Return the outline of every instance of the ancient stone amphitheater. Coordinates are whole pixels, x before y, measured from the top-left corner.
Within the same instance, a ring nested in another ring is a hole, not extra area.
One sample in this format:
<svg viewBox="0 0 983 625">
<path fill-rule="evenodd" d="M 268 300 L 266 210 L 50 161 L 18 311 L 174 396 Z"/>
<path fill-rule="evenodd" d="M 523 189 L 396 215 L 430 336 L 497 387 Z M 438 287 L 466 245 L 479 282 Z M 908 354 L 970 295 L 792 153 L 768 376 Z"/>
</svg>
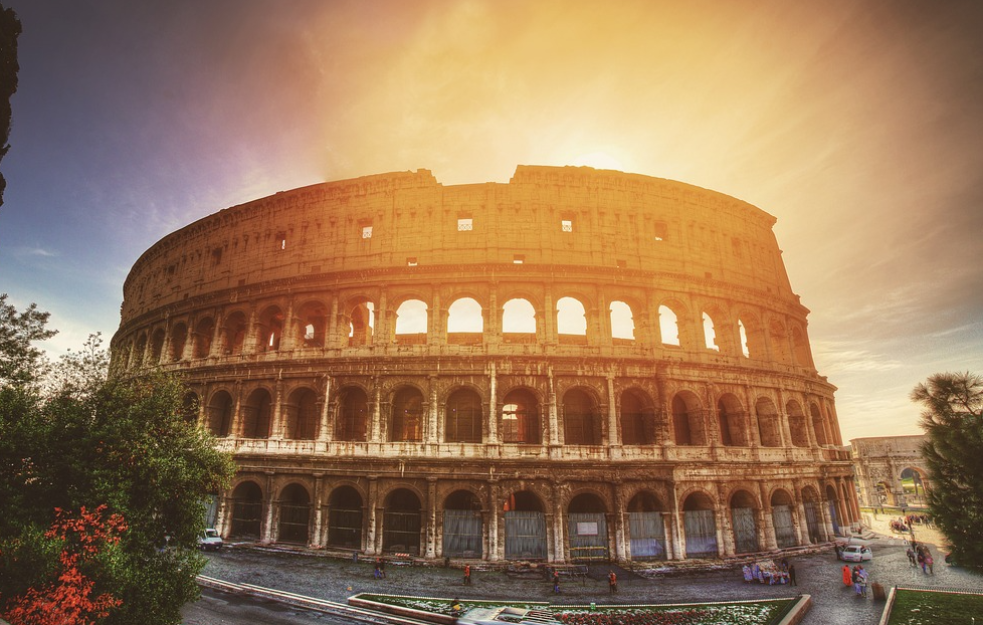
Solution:
<svg viewBox="0 0 983 625">
<path fill-rule="evenodd" d="M 188 408 L 235 457 L 239 469 L 231 490 L 218 494 L 214 522 L 224 537 L 423 557 L 564 562 L 718 558 L 825 542 L 859 519 L 849 456 L 842 450 L 831 385 L 815 371 L 806 330 L 808 312 L 791 289 L 768 214 L 740 200 L 680 182 L 588 168 L 519 166 L 510 182 L 443 186 L 426 170 L 378 175 L 305 187 L 219 211 L 165 237 L 139 257 L 125 283 L 121 325 L 112 342 L 115 375 L 136 375 L 152 366 L 179 373 L 189 386 Z"/>
</svg>

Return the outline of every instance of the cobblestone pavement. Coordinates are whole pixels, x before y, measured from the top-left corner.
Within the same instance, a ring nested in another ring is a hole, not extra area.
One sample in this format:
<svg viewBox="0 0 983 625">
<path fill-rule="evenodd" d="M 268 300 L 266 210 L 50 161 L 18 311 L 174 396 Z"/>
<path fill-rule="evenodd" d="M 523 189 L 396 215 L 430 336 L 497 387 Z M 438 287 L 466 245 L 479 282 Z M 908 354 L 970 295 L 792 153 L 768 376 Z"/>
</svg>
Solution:
<svg viewBox="0 0 983 625">
<path fill-rule="evenodd" d="M 606 581 L 589 579 L 563 580 L 560 595 L 553 595 L 551 585 L 545 578 L 517 579 L 500 570 L 482 569 L 480 564 L 473 565 L 472 586 L 463 586 L 461 569 L 453 568 L 390 565 L 386 567 L 387 579 L 373 580 L 371 561 L 354 562 L 318 555 L 235 547 L 211 556 L 203 574 L 237 583 L 248 583 L 341 602 L 354 593 L 367 592 L 446 597 L 548 601 L 559 604 L 608 603 L 682 603 L 784 597 L 811 594 L 814 602 L 804 625 L 877 625 L 885 602 L 857 597 L 851 588 L 843 586 L 840 576 L 843 563 L 837 561 L 832 550 L 793 558 L 799 584 L 796 588 L 744 583 L 739 568 L 719 569 L 620 581 L 617 595 L 609 595 Z M 972 589 L 983 589 L 983 577 L 976 573 L 944 565 L 942 552 L 935 546 L 932 550 L 938 562 L 934 575 L 927 575 L 908 564 L 903 541 L 899 538 L 881 536 L 872 540 L 852 539 L 853 543 L 870 545 L 874 554 L 874 560 L 863 564 L 870 574 L 870 582 L 880 582 L 886 590 L 895 585 Z"/>
</svg>

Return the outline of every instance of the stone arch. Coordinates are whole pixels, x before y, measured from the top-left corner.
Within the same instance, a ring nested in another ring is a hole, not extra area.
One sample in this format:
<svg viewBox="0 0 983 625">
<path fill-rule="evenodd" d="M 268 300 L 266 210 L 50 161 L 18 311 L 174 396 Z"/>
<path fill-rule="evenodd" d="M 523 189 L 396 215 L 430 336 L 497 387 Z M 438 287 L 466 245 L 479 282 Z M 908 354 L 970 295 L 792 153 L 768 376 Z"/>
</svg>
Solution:
<svg viewBox="0 0 983 625">
<path fill-rule="evenodd" d="M 261 529 L 263 514 L 263 494 L 262 489 L 255 481 L 245 480 L 237 485 L 231 493 L 232 507 L 230 536 L 245 539 L 259 540 L 261 534 Z"/>
<path fill-rule="evenodd" d="M 404 385 L 395 390 L 391 404 L 391 421 L 388 429 L 390 442 L 423 442 L 426 422 L 425 395 L 420 389 L 411 385 Z"/>
<path fill-rule="evenodd" d="M 242 434 L 243 438 L 262 439 L 270 438 L 271 433 L 273 406 L 272 397 L 270 391 L 262 386 L 253 390 L 248 396 L 246 401 L 240 408 L 242 420 Z"/>
<path fill-rule="evenodd" d="M 271 305 L 266 307 L 258 317 L 258 341 L 259 351 L 264 352 L 274 352 L 279 350 L 283 332 L 284 322 L 284 315 L 279 306 Z"/>
<path fill-rule="evenodd" d="M 329 312 L 325 304 L 318 300 L 308 300 L 300 306 L 296 315 L 296 336 L 298 345 L 311 348 L 323 348 L 326 344 Z"/>
<path fill-rule="evenodd" d="M 301 544 L 305 545 L 309 543 L 310 537 L 311 498 L 307 488 L 301 484 L 295 482 L 287 485 L 280 492 L 278 503 L 279 507 L 278 542 Z"/>
<path fill-rule="evenodd" d="M 671 404 L 674 441 L 676 445 L 704 446 L 708 444 L 703 419 L 703 408 L 697 395 L 690 390 L 681 390 L 674 395 Z"/>
<path fill-rule="evenodd" d="M 782 488 L 776 488 L 770 495 L 770 504 L 772 512 L 772 523 L 778 547 L 783 549 L 796 546 L 798 542 L 795 527 L 794 500 L 789 492 Z"/>
<path fill-rule="evenodd" d="M 733 491 L 730 496 L 730 510 L 736 553 L 752 553 L 760 550 L 758 538 L 758 526 L 756 517 L 759 506 L 755 497 L 749 492 L 741 487 Z"/>
<path fill-rule="evenodd" d="M 507 495 L 503 503 L 505 559 L 510 560 L 542 560 L 547 558 L 548 550 L 548 536 L 545 515 L 546 507 L 541 496 L 530 490 L 521 488 Z"/>
<path fill-rule="evenodd" d="M 247 322 L 246 315 L 241 311 L 234 311 L 227 316 L 223 324 L 222 340 L 223 338 L 222 350 L 224 355 L 237 355 L 242 353 L 243 351 L 247 328 Z"/>
<path fill-rule="evenodd" d="M 206 317 L 198 321 L 193 335 L 192 358 L 199 359 L 209 357 L 215 330 L 215 325 L 212 317 Z"/>
<path fill-rule="evenodd" d="M 630 388 L 623 391 L 620 397 L 620 409 L 619 413 L 622 445 L 650 445 L 655 443 L 655 405 L 651 397 L 644 390 L 636 388 Z"/>
<path fill-rule="evenodd" d="M 215 437 L 227 437 L 233 434 L 233 421 L 235 406 L 235 401 L 229 392 L 225 390 L 218 390 L 211 395 L 206 411 L 208 428 Z"/>
<path fill-rule="evenodd" d="M 610 559 L 609 538 L 607 524 L 607 513 L 609 509 L 604 497 L 590 490 L 586 490 L 572 496 L 567 506 L 567 515 L 570 559 L 574 562 L 606 561 Z"/>
<path fill-rule="evenodd" d="M 358 386 L 350 385 L 339 389 L 337 400 L 337 407 L 335 437 L 338 441 L 362 442 L 367 441 L 369 417 L 369 411 L 368 396 L 365 390 Z"/>
<path fill-rule="evenodd" d="M 285 439 L 300 440 L 315 440 L 320 419 L 318 407 L 318 394 L 313 389 L 303 386 L 293 390 L 288 396 L 284 408 L 286 415 L 286 431 L 284 435 Z"/>
<path fill-rule="evenodd" d="M 583 387 L 576 387 L 568 390 L 563 394 L 562 405 L 562 418 L 565 444 L 572 445 L 600 445 L 602 440 L 602 421 L 598 404 L 592 393 Z"/>
<path fill-rule="evenodd" d="M 682 510 L 685 539 L 685 552 L 687 558 L 718 558 L 717 528 L 714 501 L 709 495 L 700 490 L 694 490 L 687 495 L 683 501 Z"/>
<path fill-rule="evenodd" d="M 796 447 L 809 447 L 808 423 L 800 405 L 796 400 L 789 400 L 786 404 L 786 413 L 788 416 L 791 444 Z"/>
<path fill-rule="evenodd" d="M 717 401 L 717 414 L 722 445 L 744 447 L 748 446 L 747 433 L 747 416 L 739 399 L 733 393 L 723 393 Z"/>
<path fill-rule="evenodd" d="M 386 496 L 384 502 L 383 537 L 383 551 L 419 555 L 422 537 L 422 520 L 423 508 L 419 494 L 409 488 L 401 487 L 390 491 Z"/>
<path fill-rule="evenodd" d="M 464 489 L 460 489 L 450 493 L 443 501 L 443 511 L 442 556 L 447 557 L 481 558 L 483 554 L 483 537 L 482 506 L 481 500 L 474 492 Z"/>
<path fill-rule="evenodd" d="M 499 429 L 500 438 L 503 443 L 516 444 L 530 444 L 535 445 L 541 443 L 542 424 L 539 407 L 541 403 L 533 390 L 523 387 L 510 389 L 501 402 Z"/>
<path fill-rule="evenodd" d="M 768 397 L 763 396 L 758 398 L 755 404 L 755 409 L 758 425 L 761 447 L 782 447 L 780 417 L 773 401 Z"/>
<path fill-rule="evenodd" d="M 616 300 L 610 303 L 609 307 L 612 338 L 616 341 L 635 341 L 635 326 L 632 308 L 626 301 Z"/>
<path fill-rule="evenodd" d="M 179 362 L 183 357 L 185 347 L 188 337 L 188 331 L 187 326 L 183 321 L 172 325 L 170 336 L 170 344 L 168 356 L 170 362 Z"/>
<path fill-rule="evenodd" d="M 445 404 L 444 438 L 446 442 L 471 443 L 481 443 L 483 439 L 483 418 L 484 414 L 481 397 L 476 390 L 470 387 L 460 387 L 449 395 Z"/>
<path fill-rule="evenodd" d="M 360 549 L 362 542 L 364 497 L 353 485 L 344 484 L 336 487 L 332 490 L 328 500 L 329 508 L 327 542 L 329 546 L 341 547 L 349 549 Z"/>
</svg>

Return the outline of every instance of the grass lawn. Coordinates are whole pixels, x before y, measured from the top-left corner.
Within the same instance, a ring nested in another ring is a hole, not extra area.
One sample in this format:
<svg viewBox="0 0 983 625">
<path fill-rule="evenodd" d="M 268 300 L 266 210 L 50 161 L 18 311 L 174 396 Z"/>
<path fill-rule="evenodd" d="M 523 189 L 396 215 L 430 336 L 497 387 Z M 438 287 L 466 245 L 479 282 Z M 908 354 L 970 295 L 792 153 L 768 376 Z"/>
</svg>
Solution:
<svg viewBox="0 0 983 625">
<path fill-rule="evenodd" d="M 983 624 L 983 595 L 899 589 L 896 594 L 888 625 L 968 625 L 973 617 Z"/>
</svg>

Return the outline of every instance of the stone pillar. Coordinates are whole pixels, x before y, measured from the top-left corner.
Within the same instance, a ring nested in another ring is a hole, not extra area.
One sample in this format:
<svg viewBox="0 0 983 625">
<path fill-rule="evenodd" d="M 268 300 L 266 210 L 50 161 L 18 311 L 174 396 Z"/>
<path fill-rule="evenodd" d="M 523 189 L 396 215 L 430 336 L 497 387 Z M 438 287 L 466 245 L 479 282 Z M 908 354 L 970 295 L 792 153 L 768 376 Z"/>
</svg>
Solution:
<svg viewBox="0 0 983 625">
<path fill-rule="evenodd" d="M 437 508 L 436 485 L 437 480 L 436 476 L 427 476 L 427 503 L 426 534 L 425 557 L 429 559 L 434 559 L 437 555 L 435 549 L 437 541 Z"/>
</svg>

